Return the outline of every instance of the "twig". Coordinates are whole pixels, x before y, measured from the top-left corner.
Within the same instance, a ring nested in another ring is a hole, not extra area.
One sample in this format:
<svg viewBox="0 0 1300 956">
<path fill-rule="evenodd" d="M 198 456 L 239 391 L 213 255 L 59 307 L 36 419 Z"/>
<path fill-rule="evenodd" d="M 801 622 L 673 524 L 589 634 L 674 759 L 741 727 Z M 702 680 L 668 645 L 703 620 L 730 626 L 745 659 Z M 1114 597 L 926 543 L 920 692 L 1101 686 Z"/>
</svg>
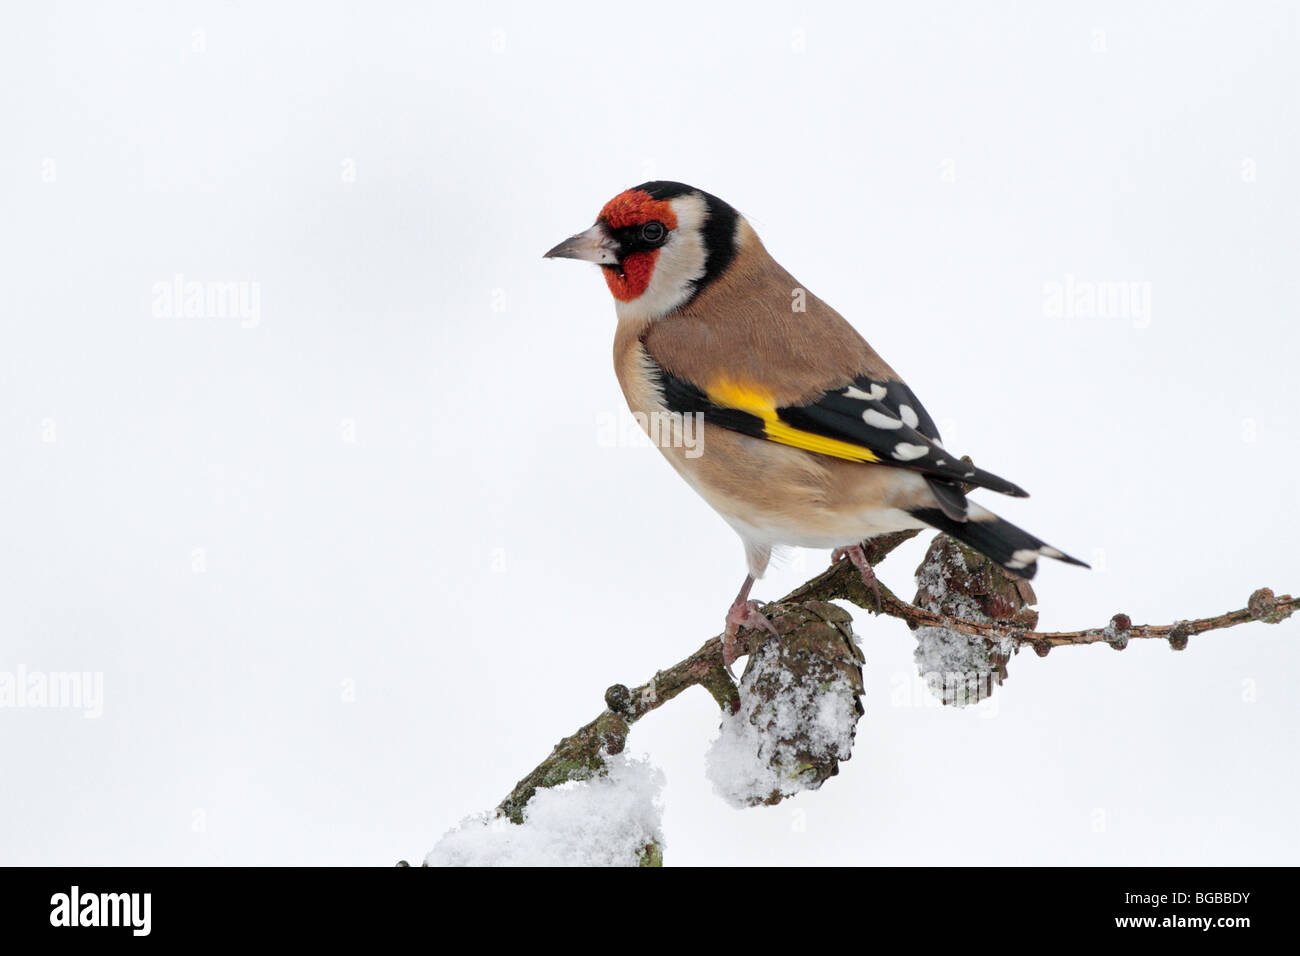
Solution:
<svg viewBox="0 0 1300 956">
<path fill-rule="evenodd" d="M 1245 608 L 1206 618 L 1179 621 L 1165 625 L 1133 625 L 1127 614 L 1116 614 L 1105 627 L 1061 632 L 1040 632 L 997 623 L 986 624 L 932 613 L 900 599 L 882 585 L 883 614 L 904 620 L 913 626 L 931 626 L 987 638 L 1010 638 L 1021 644 L 1030 644 L 1042 657 L 1051 646 L 1082 645 L 1105 642 L 1122 650 L 1130 639 L 1167 638 L 1175 651 L 1185 649 L 1190 636 L 1254 621 L 1273 623 L 1283 620 L 1300 608 L 1300 601 L 1288 594 L 1277 598 L 1269 588 L 1260 588 L 1252 594 Z M 874 606 L 867 604 L 866 609 L 874 611 Z"/>
</svg>

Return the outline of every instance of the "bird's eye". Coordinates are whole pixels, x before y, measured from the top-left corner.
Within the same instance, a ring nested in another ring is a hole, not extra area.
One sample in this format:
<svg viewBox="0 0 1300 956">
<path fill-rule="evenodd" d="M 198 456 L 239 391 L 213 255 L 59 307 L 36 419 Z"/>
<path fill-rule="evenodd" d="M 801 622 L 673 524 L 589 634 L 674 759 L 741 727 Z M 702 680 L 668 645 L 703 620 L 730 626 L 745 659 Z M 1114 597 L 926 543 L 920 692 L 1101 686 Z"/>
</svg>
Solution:
<svg viewBox="0 0 1300 956">
<path fill-rule="evenodd" d="M 650 221 L 641 226 L 640 233 L 640 238 L 644 241 L 651 244 L 659 244 L 667 237 L 667 230 L 661 221 Z"/>
</svg>

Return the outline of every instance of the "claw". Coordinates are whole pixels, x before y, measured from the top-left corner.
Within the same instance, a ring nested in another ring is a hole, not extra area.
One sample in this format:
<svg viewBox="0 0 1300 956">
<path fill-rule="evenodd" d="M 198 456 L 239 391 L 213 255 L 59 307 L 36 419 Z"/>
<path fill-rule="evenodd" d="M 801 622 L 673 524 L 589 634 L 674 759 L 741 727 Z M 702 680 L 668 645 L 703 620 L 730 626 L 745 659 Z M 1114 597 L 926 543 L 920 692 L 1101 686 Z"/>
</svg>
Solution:
<svg viewBox="0 0 1300 956">
<path fill-rule="evenodd" d="M 760 612 L 761 603 L 757 601 L 738 599 L 730 608 L 726 617 L 726 626 L 722 639 L 723 661 L 728 673 L 735 677 L 732 665 L 739 656 L 736 652 L 736 639 L 741 628 L 764 629 L 775 636 L 779 636 L 779 632 L 768 618 Z"/>
<path fill-rule="evenodd" d="M 863 584 L 874 597 L 876 605 L 876 613 L 880 614 L 883 610 L 883 603 L 878 580 L 860 544 L 848 547 L 834 549 L 831 557 L 832 563 L 836 563 L 846 558 L 850 560 L 859 571 Z"/>
</svg>

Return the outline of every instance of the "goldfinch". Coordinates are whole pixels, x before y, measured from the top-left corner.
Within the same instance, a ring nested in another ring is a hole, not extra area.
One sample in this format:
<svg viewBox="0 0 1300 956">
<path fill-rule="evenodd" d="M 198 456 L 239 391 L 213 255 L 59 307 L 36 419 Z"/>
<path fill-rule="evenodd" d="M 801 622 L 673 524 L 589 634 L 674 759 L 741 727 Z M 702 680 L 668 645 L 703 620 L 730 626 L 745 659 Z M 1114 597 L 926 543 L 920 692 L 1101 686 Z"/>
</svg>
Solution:
<svg viewBox="0 0 1300 956">
<path fill-rule="evenodd" d="M 1039 555 L 1086 566 L 966 498 L 962 483 L 1014 496 L 1027 496 L 1019 486 L 961 460 L 945 449 L 934 421 L 907 385 L 842 316 L 811 293 L 771 257 L 748 222 L 728 203 L 695 187 L 657 180 L 624 191 L 605 204 L 591 228 L 559 243 L 544 256 L 597 263 L 614 298 L 618 321 L 614 341 L 615 372 L 630 409 L 674 468 L 741 537 L 748 566 L 748 575 L 725 617 L 724 658 L 729 667 L 735 658 L 735 637 L 741 627 L 775 629 L 748 595 L 779 545 L 833 549 L 833 559 L 853 560 L 868 587 L 880 593 L 860 543 L 877 535 L 928 526 L 939 530 L 985 554 L 1014 576 L 1033 578 Z"/>
</svg>

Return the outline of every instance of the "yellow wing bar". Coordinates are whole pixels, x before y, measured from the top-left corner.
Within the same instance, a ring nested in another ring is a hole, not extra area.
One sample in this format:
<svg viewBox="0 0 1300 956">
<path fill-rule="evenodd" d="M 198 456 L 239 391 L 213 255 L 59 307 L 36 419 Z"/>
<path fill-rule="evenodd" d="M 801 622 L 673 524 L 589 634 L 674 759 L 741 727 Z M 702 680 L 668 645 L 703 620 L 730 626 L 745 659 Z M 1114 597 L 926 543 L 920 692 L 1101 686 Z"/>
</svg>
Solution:
<svg viewBox="0 0 1300 956">
<path fill-rule="evenodd" d="M 880 457 L 866 447 L 796 428 L 780 420 L 774 401 L 770 393 L 752 386 L 742 385 L 723 378 L 706 390 L 706 397 L 713 404 L 745 412 L 759 418 L 763 423 L 765 437 L 771 441 L 808 451 L 855 462 L 880 462 Z"/>
</svg>

